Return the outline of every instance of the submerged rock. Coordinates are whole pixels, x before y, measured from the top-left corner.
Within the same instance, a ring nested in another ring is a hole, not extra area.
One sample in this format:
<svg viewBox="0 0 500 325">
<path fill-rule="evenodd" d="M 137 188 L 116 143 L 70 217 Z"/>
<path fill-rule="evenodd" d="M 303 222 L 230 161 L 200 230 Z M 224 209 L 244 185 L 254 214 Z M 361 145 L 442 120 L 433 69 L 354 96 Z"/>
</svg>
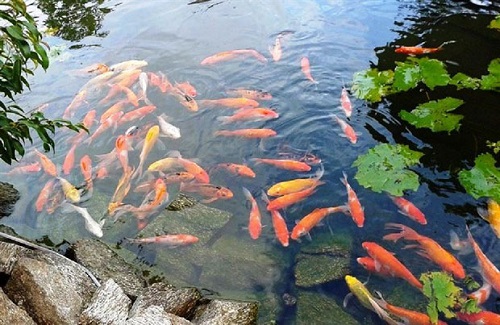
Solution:
<svg viewBox="0 0 500 325">
<path fill-rule="evenodd" d="M 0 218 L 6 216 L 11 215 L 13 207 L 20 197 L 18 190 L 14 188 L 14 186 L 8 183 L 0 182 Z"/>
<path fill-rule="evenodd" d="M 33 320 L 27 313 L 27 312 L 18 306 L 8 298 L 0 287 L 0 325 L 10 325 L 14 324 L 33 325 L 37 324 Z"/>
<path fill-rule="evenodd" d="M 360 323 L 343 309 L 335 299 L 319 293 L 300 290 L 298 294 L 297 306 L 296 323 L 297 325 L 322 324 L 332 324 L 355 325 Z"/>
<path fill-rule="evenodd" d="M 216 299 L 210 300 L 206 299 L 201 303 L 200 303 L 196 309 L 194 317 L 191 320 L 192 323 L 197 324 L 224 325 L 229 324 L 248 325 L 257 323 L 258 308 L 257 303 Z"/>
</svg>

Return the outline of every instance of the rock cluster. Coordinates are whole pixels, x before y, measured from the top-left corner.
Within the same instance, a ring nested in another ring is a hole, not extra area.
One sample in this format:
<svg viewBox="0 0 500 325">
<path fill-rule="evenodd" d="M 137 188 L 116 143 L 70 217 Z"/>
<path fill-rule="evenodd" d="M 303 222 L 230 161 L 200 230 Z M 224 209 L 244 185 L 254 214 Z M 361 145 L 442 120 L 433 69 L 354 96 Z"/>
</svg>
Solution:
<svg viewBox="0 0 500 325">
<path fill-rule="evenodd" d="M 253 324 L 257 322 L 258 307 L 256 302 L 251 302 L 204 298 L 197 288 L 177 288 L 167 283 L 159 282 L 147 286 L 146 281 L 128 264 L 105 244 L 94 240 L 81 240 L 72 246 L 71 251 L 74 261 L 56 254 L 34 250 L 0 240 L 0 325 L 9 324 L 114 324 L 118 325 L 193 324 Z M 100 286 L 96 285 L 88 274 L 89 270 L 99 280 Z"/>
</svg>

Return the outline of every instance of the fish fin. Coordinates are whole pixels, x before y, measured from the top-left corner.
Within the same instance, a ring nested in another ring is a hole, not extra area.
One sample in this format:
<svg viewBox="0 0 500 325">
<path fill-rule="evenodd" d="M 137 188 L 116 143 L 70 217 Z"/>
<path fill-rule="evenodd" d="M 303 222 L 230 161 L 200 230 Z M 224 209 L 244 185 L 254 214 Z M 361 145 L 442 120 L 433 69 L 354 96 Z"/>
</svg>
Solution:
<svg viewBox="0 0 500 325">
<path fill-rule="evenodd" d="M 103 227 L 106 221 L 106 218 L 103 218 L 102 220 L 98 222 L 99 226 L 102 227 Z"/>
<path fill-rule="evenodd" d="M 181 153 L 177 150 L 172 150 L 168 152 L 167 153 L 167 157 L 178 158 L 182 158 L 182 157 Z"/>
<path fill-rule="evenodd" d="M 230 116 L 220 116 L 216 118 L 216 120 L 221 122 L 221 124 L 226 124 L 230 123 Z"/>
<path fill-rule="evenodd" d="M 312 242 L 312 238 L 309 232 L 308 231 L 305 235 L 307 239 L 311 242 Z"/>
<path fill-rule="evenodd" d="M 429 260 L 432 260 L 430 256 L 428 255 L 429 254 L 423 251 L 416 251 L 417 254 Z"/>
<path fill-rule="evenodd" d="M 346 308 L 349 301 L 353 296 L 353 293 L 351 292 L 347 294 L 344 298 L 343 303 L 343 307 Z"/>
<path fill-rule="evenodd" d="M 252 200 L 253 197 L 251 193 L 247 188 L 243 187 L 242 186 L 242 191 L 244 195 L 247 200 Z"/>
<path fill-rule="evenodd" d="M 162 141 L 158 138 L 156 142 L 156 145 L 161 152 L 165 151 L 167 147 L 166 146 L 163 141 Z"/>
<path fill-rule="evenodd" d="M 409 244 L 411 245 L 406 245 L 402 248 L 405 249 L 409 249 L 420 248 L 420 246 L 416 244 Z"/>
<path fill-rule="evenodd" d="M 320 163 L 320 167 L 319 168 L 315 173 L 314 179 L 318 180 L 318 181 L 323 177 L 324 173 L 324 167 L 322 163 Z"/>
<path fill-rule="evenodd" d="M 479 216 L 483 219 L 488 222 L 490 222 L 490 217 L 488 212 L 489 211 L 481 207 L 477 207 L 477 209 L 476 209 Z"/>
<path fill-rule="evenodd" d="M 261 192 L 261 197 L 262 201 L 264 201 L 267 205 L 270 201 L 269 198 L 263 189 Z"/>
<path fill-rule="evenodd" d="M 345 171 L 342 171 L 343 177 L 344 178 L 340 178 L 341 182 L 346 186 L 348 186 L 348 180 L 347 175 Z"/>
<path fill-rule="evenodd" d="M 201 200 L 200 202 L 206 204 L 211 203 L 217 200 L 219 198 L 215 197 L 214 198 L 206 199 Z"/>
</svg>

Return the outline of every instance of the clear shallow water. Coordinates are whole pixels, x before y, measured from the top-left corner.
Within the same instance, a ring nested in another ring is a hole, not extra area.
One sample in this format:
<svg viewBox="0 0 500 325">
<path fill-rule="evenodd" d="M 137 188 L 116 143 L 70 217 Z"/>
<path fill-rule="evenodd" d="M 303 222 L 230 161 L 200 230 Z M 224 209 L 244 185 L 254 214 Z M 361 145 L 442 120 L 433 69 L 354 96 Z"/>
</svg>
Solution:
<svg viewBox="0 0 500 325">
<path fill-rule="evenodd" d="M 450 226 L 463 236 L 465 222 L 478 224 L 473 233 L 493 262 L 499 261 L 496 239 L 487 225 L 476 217 L 475 208 L 479 203 L 463 192 L 455 177 L 456 169 L 472 165 L 475 155 L 485 151 L 485 140 L 497 141 L 500 137 L 495 110 L 499 97 L 496 93 L 464 94 L 466 103 L 459 113 L 466 115 L 460 133 L 449 136 L 411 129 L 397 117 L 398 110 L 411 108 L 424 100 L 426 94 L 401 95 L 379 105 L 369 105 L 351 97 L 355 108 L 350 123 L 361 135 L 356 146 L 339 136 L 340 131 L 330 114 L 342 114 L 339 104 L 341 86 L 349 83 L 354 72 L 376 65 L 380 70 L 394 67 L 394 60 L 404 60 L 392 52 L 396 44 L 415 45 L 424 41 L 426 45 L 436 46 L 449 39 L 458 40 L 435 57 L 457 63 L 457 70 L 475 76 L 483 75 L 488 62 L 499 55 L 498 40 L 478 31 L 498 8 L 473 6 L 465 2 L 444 3 L 424 1 L 419 4 L 401 1 L 300 1 L 234 1 L 211 1 L 188 5 L 187 1 L 88 2 L 82 7 L 60 5 L 54 14 L 44 2 L 41 17 L 50 25 L 71 13 L 82 12 L 82 23 L 74 28 L 63 24 L 57 36 L 46 38 L 50 45 L 62 53 L 54 58 L 48 72 L 38 71 L 32 82 L 32 90 L 19 99 L 21 106 L 33 108 L 44 103 L 50 104 L 45 112 L 48 117 L 59 117 L 75 95 L 89 79 L 69 72 L 101 61 L 109 65 L 131 59 L 148 60 L 146 71 L 162 71 L 173 81 L 190 81 L 198 91 L 197 99 L 224 98 L 226 89 L 239 87 L 263 89 L 272 93 L 273 100 L 262 103 L 276 109 L 281 118 L 272 121 L 240 123 L 227 127 L 268 127 L 277 130 L 279 137 L 264 141 L 265 153 L 256 140 L 214 138 L 213 132 L 222 128 L 217 116 L 232 114 L 230 109 L 203 109 L 195 113 L 185 110 L 175 100 L 156 91 L 150 91 L 149 99 L 181 129 L 182 139 L 165 141 L 165 148 L 157 148 L 150 155 L 148 163 L 164 157 L 168 150 L 179 150 L 185 158 L 198 158 L 202 167 L 209 168 L 220 162 L 242 162 L 253 157 L 273 157 L 280 143 L 311 151 L 322 159 L 325 169 L 324 184 L 312 197 L 285 212 L 290 230 L 298 219 L 317 207 L 343 204 L 346 200 L 345 189 L 339 180 L 345 170 L 363 205 L 367 218 L 364 228 L 358 229 L 348 217 L 340 215 L 327 219 L 327 226 L 315 228 L 311 234 L 312 240 L 322 233 L 349 233 L 353 238 L 352 274 L 365 281 L 367 273 L 356 265 L 355 258 L 364 255 L 360 246 L 363 241 L 381 242 L 385 222 L 403 222 L 446 246 Z M 379 142 L 402 143 L 426 153 L 417 170 L 422 184 L 418 190 L 406 196 L 424 211 L 429 223 L 426 227 L 416 226 L 399 214 L 387 196 L 361 188 L 353 178 L 357 169 L 350 166 L 358 156 Z M 36 239 L 45 236 L 56 244 L 65 239 L 58 228 L 65 229 L 55 217 L 35 214 L 33 204 L 45 181 L 36 176 L 4 179 L 15 184 L 23 195 L 12 216 L 2 219 L 2 223 L 12 226 L 22 235 Z M 254 168 L 258 176 L 255 180 L 243 180 L 220 173 L 211 174 L 212 183 L 229 187 L 236 195 L 231 201 L 216 201 L 212 206 L 230 211 L 235 217 L 225 236 L 236 236 L 251 245 L 251 240 L 243 227 L 248 223 L 248 207 L 239 188 L 244 185 L 255 194 L 278 181 L 294 178 L 296 174 L 261 165 Z M 278 62 L 261 63 L 255 60 L 236 60 L 207 67 L 199 64 L 202 59 L 217 52 L 252 47 L 271 59 L 267 49 L 281 31 L 293 31 L 283 41 L 283 58 Z M 410 252 L 400 250 L 401 246 L 384 243 L 384 247 L 397 252 L 402 261 L 416 274 L 435 268 Z M 108 152 L 114 147 L 114 137 L 109 133 L 94 142 L 92 146 L 77 149 L 77 162 L 84 153 L 94 155 Z M 294 293 L 294 280 L 290 263 L 271 291 Z M 342 282 L 310 289 L 341 301 L 348 290 Z M 68 149 L 66 131 L 56 133 L 57 150 L 50 158 L 61 165 Z M 275 254 L 279 244 L 274 240 L 269 218 L 261 205 L 265 226 L 261 240 Z M 97 92 L 77 111 L 75 122 L 91 108 L 106 109 L 96 104 L 103 95 Z M 116 171 L 109 182 L 96 182 L 96 188 L 111 196 L 122 171 Z M 369 289 L 386 288 L 402 284 L 399 280 L 372 277 Z M 310 58 L 312 73 L 318 84 L 311 84 L 300 71 L 301 56 Z M 362 322 L 367 317 L 376 321 L 368 312 L 354 302 L 346 310 Z M 302 244 L 293 242 L 289 248 L 277 250 L 291 261 Z M 279 323 L 293 322 L 295 309 L 291 307 L 280 313 Z M 470 273 L 476 262 L 472 256 L 460 258 Z M 63 218 L 64 222 L 82 229 L 82 220 L 74 215 L 73 219 Z M 77 167 L 69 179 L 76 183 L 81 181 Z M 136 123 L 142 125 L 155 121 L 156 114 Z M 129 154 L 131 162 L 137 164 L 139 152 Z M 485 307 L 495 311 L 493 297 Z M 255 297 L 262 289 L 257 289 L 247 297 Z M 115 135 L 122 133 L 128 126 L 116 130 Z M 81 237 L 92 236 L 82 230 Z M 474 113 L 480 105 L 482 114 Z M 413 295 L 414 289 L 403 287 Z M 223 287 L 213 289 L 225 293 Z"/>
</svg>

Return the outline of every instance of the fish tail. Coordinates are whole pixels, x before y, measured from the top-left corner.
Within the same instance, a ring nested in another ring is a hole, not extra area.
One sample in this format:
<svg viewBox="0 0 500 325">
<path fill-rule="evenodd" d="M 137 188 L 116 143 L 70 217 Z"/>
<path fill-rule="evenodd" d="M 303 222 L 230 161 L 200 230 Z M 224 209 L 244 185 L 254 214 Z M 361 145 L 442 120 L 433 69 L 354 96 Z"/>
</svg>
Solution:
<svg viewBox="0 0 500 325">
<path fill-rule="evenodd" d="M 401 224 L 393 223 L 388 223 L 385 225 L 385 229 L 392 229 L 400 231 L 396 233 L 389 234 L 383 237 L 384 240 L 391 240 L 395 242 L 400 239 L 402 238 L 408 240 L 418 240 L 420 236 L 418 233 L 409 227 L 405 226 Z"/>
<path fill-rule="evenodd" d="M 344 178 L 340 178 L 340 181 L 346 186 L 348 186 L 348 180 L 347 175 L 345 171 L 342 171 L 343 177 Z"/>
<path fill-rule="evenodd" d="M 242 190 L 244 195 L 248 200 L 252 200 L 252 195 L 251 193 L 247 188 L 243 187 L 242 186 Z"/>
<path fill-rule="evenodd" d="M 269 198 L 265 192 L 265 191 L 262 190 L 261 193 L 261 197 L 264 202 L 268 204 L 270 202 Z"/>
<path fill-rule="evenodd" d="M 258 158 L 251 158 L 248 160 L 254 162 L 252 163 L 258 164 L 262 163 L 262 159 Z"/>
<path fill-rule="evenodd" d="M 216 118 L 216 120 L 222 122 L 221 124 L 228 124 L 230 121 L 231 116 L 220 116 Z"/>
<path fill-rule="evenodd" d="M 324 173 L 324 169 L 323 164 L 320 164 L 320 167 L 315 173 L 314 179 L 319 181 L 319 179 L 321 179 L 323 177 Z"/>
<path fill-rule="evenodd" d="M 488 222 L 490 222 L 490 217 L 488 212 L 489 211 L 481 207 L 477 207 L 477 209 L 476 209 L 479 216 L 483 219 Z"/>
</svg>

